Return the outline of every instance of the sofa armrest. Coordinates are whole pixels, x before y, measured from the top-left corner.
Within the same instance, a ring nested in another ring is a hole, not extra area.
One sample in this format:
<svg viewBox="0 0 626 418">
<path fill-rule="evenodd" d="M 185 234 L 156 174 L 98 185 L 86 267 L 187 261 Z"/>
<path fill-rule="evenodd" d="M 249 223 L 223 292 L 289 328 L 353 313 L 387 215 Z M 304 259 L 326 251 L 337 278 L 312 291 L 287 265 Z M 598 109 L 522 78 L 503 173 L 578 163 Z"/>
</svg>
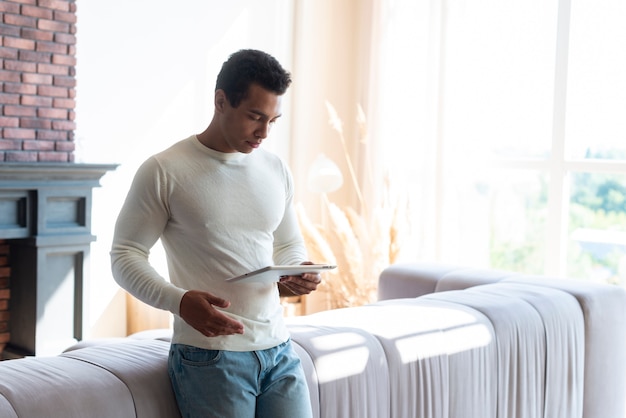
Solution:
<svg viewBox="0 0 626 418">
<path fill-rule="evenodd" d="M 446 274 L 459 268 L 457 266 L 441 264 L 417 263 L 398 263 L 388 267 L 380 274 L 378 288 L 378 300 L 382 300 L 417 297 L 435 292 L 438 282 Z"/>
</svg>

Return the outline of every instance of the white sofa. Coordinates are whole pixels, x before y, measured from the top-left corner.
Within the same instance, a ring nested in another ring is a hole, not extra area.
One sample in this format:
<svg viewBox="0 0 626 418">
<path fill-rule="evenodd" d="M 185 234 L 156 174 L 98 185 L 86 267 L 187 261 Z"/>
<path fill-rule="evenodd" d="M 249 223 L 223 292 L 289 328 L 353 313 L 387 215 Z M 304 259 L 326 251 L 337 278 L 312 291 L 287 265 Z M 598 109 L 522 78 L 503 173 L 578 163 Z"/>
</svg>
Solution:
<svg viewBox="0 0 626 418">
<path fill-rule="evenodd" d="M 518 418 L 624 418 L 626 393 L 626 292 L 620 287 L 486 270 L 467 269 L 439 264 L 418 263 L 393 265 L 380 274 L 379 301 L 367 306 L 322 312 L 288 320 L 293 339 L 306 371 L 315 417 L 360 418 Z M 152 331 L 127 338 L 81 342 L 58 357 L 20 359 L 0 362 L 0 418 L 75 417 L 179 417 L 166 371 L 169 331 Z"/>
</svg>

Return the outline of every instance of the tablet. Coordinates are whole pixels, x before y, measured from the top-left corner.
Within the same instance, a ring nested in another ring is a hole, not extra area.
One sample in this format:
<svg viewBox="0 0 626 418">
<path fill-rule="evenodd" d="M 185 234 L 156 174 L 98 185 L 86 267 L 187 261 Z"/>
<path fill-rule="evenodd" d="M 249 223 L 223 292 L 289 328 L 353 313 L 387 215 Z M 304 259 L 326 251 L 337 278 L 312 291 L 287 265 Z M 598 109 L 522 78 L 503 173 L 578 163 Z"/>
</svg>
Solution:
<svg viewBox="0 0 626 418">
<path fill-rule="evenodd" d="M 319 273 L 337 268 L 335 265 L 323 264 L 314 264 L 310 265 L 281 265 L 269 266 L 235 277 L 225 280 L 232 283 L 237 282 L 258 282 L 267 283 L 278 282 L 282 276 L 297 275 L 301 275 L 305 273 Z"/>
</svg>

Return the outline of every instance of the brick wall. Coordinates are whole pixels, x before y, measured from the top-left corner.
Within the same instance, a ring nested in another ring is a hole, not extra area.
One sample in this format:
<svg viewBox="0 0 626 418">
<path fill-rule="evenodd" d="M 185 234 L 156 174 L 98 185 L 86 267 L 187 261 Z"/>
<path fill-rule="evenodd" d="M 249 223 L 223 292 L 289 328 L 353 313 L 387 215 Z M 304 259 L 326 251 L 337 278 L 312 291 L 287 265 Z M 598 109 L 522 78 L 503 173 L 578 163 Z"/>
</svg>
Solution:
<svg viewBox="0 0 626 418">
<path fill-rule="evenodd" d="M 4 240 L 0 240 L 0 354 L 1 354 L 10 338 L 9 328 L 8 324 L 9 318 L 9 300 L 10 296 L 9 281 L 10 276 L 9 255 L 9 244 Z"/>
<path fill-rule="evenodd" d="M 76 5 L 74 0 L 0 0 L 0 165 L 4 162 L 74 162 L 74 123 L 75 91 Z M 10 313 L 10 241 L 0 239 L 0 355 L 11 337 L 8 325 Z"/>
<path fill-rule="evenodd" d="M 0 93 L 0 162 L 74 162 L 74 131 L 75 83 L 76 5 L 74 0 L 0 0 L 0 82 L 2 86 Z"/>
</svg>

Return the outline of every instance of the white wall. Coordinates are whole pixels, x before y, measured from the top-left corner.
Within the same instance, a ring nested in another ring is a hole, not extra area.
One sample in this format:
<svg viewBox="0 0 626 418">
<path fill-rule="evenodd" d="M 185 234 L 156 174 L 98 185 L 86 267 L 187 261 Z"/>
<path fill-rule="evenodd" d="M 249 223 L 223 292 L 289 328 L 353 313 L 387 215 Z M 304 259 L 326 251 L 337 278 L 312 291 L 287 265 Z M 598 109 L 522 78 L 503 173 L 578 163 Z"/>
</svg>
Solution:
<svg viewBox="0 0 626 418">
<path fill-rule="evenodd" d="M 212 116 L 212 101 L 215 78 L 223 62 L 230 53 L 242 48 L 256 48 L 264 50 L 275 56 L 289 70 L 291 66 L 292 9 L 290 0 L 179 0 L 175 2 L 160 0 L 120 0 L 82 1 L 78 0 L 77 61 L 76 162 L 121 164 L 118 169 L 105 175 L 101 187 L 95 190 L 92 220 L 93 233 L 99 238 L 92 246 L 91 263 L 90 299 L 87 303 L 91 337 L 126 335 L 124 296 L 111 276 L 108 256 L 115 220 L 136 169 L 148 156 L 179 140 L 204 129 Z M 272 131 L 272 139 L 266 146 L 283 156 L 289 155 L 289 115 Z M 162 250 L 153 252 L 154 262 L 164 268 Z M 289 92 L 286 97 L 285 109 L 289 109 Z"/>
</svg>

